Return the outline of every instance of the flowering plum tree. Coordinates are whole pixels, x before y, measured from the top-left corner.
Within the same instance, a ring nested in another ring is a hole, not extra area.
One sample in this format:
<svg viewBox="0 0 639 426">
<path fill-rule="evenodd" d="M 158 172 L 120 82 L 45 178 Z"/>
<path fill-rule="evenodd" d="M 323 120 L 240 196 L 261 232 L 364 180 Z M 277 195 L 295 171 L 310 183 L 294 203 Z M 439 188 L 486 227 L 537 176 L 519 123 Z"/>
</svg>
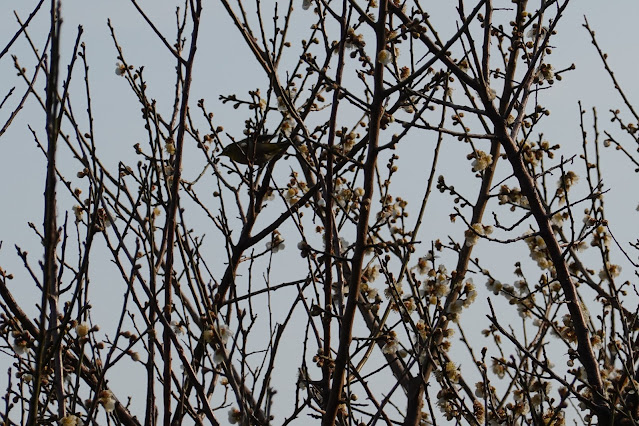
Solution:
<svg viewBox="0 0 639 426">
<path fill-rule="evenodd" d="M 570 421 L 586 424 L 629 425 L 639 421 L 636 294 L 620 272 L 636 272 L 638 243 L 621 222 L 615 229 L 608 221 L 604 201 L 609 170 L 602 159 L 602 147 L 614 146 L 631 165 L 639 163 L 629 144 L 636 143 L 639 118 L 612 71 L 587 21 L 584 26 L 625 105 L 612 113 L 612 127 L 601 136 L 595 109 L 591 117 L 579 103 L 579 143 L 560 145 L 544 135 L 553 119 L 545 102 L 575 61 L 553 43 L 567 8 L 578 7 L 568 0 L 465 1 L 434 7 L 431 2 L 386 0 L 184 1 L 175 10 L 175 31 L 167 30 L 162 17 L 132 0 L 129 6 L 156 43 L 139 58 L 130 53 L 116 23 L 108 21 L 117 74 L 97 83 L 90 71 L 92 51 L 80 28 L 72 45 L 59 1 L 50 0 L 48 36 L 38 46 L 31 21 L 48 13 L 42 0 L 6 39 L 0 58 L 13 51 L 21 100 L 4 84 L 2 135 L 32 108 L 45 114 L 28 116 L 29 134 L 41 151 L 46 170 L 43 223 L 29 227 L 42 243 L 35 262 L 16 240 L 17 257 L 3 250 L 0 289 L 2 356 L 9 361 L 3 416 L 5 424 L 87 424 L 107 419 L 117 424 L 383 424 L 560 425 Z M 110 118 L 94 112 L 109 86 L 128 88 L 120 108 L 141 111 L 109 147 L 100 129 L 116 132 Z M 172 67 L 173 87 L 153 75 Z M 235 54 L 221 61 L 227 40 Z M 198 97 L 213 86 L 219 97 Z"/>
</svg>

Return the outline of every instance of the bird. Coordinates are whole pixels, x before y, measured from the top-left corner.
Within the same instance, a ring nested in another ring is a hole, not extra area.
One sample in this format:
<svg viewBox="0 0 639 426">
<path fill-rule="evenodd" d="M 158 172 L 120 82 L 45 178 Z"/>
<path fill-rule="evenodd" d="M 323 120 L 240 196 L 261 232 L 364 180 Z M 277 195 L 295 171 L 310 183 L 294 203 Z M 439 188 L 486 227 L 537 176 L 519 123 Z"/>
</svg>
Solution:
<svg viewBox="0 0 639 426">
<path fill-rule="evenodd" d="M 229 144 L 223 149 L 220 155 L 228 157 L 235 162 L 241 164 L 262 166 L 279 154 L 284 152 L 291 143 L 287 140 L 280 142 L 273 143 L 269 142 L 276 136 L 271 134 L 262 134 L 260 135 L 252 135 L 240 141 Z"/>
</svg>

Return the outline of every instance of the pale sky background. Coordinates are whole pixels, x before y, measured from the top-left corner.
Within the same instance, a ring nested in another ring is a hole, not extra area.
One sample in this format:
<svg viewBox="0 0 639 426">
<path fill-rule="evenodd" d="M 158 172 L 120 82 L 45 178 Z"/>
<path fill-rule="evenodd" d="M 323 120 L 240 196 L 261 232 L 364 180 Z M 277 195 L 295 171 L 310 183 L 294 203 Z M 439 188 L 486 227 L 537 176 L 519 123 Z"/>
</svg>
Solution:
<svg viewBox="0 0 639 426">
<path fill-rule="evenodd" d="M 147 139 L 140 118 L 140 108 L 125 80 L 114 73 L 117 56 L 105 21 L 110 18 L 128 62 L 137 67 L 143 65 L 150 92 L 166 115 L 172 101 L 174 77 L 174 61 L 128 1 L 64 0 L 63 5 L 62 63 L 66 65 L 79 25 L 83 25 L 91 78 L 96 141 L 103 160 L 115 166 L 120 159 L 135 164 L 133 143 Z M 609 55 L 609 62 L 631 101 L 638 99 L 636 44 L 638 37 L 639 2 L 629 0 L 608 1 L 590 0 L 573 0 L 552 43 L 556 48 L 551 58 L 555 69 L 563 69 L 575 62 L 577 70 L 563 75 L 564 79 L 544 94 L 544 104 L 553 112 L 540 128 L 551 143 L 560 143 L 566 155 L 579 154 L 581 142 L 577 100 L 589 111 L 595 105 L 598 110 L 600 131 L 608 130 L 618 133 L 610 121 L 610 109 L 622 106 L 583 26 L 585 14 L 596 33 L 601 46 Z M 31 97 L 8 131 L 0 139 L 0 199 L 3 206 L 0 224 L 0 266 L 16 275 L 13 290 L 26 300 L 33 296 L 33 288 L 16 255 L 14 243 L 28 250 L 33 266 L 41 257 L 41 246 L 26 222 L 42 225 L 45 159 L 35 146 L 28 124 L 44 139 L 44 113 Z M 267 82 L 223 9 L 215 1 L 205 2 L 191 103 L 193 111 L 197 100 L 204 97 L 209 110 L 215 112 L 215 123 L 224 125 L 226 133 L 241 135 L 246 112 L 221 103 L 218 95 L 236 93 L 244 96 L 247 90 L 267 87 Z M 613 231 L 625 241 L 635 241 L 638 229 L 635 208 L 639 200 L 634 181 L 628 179 L 634 173 L 628 162 L 611 150 L 603 152 L 607 204 L 615 207 L 607 212 Z M 20 64 L 32 74 L 34 59 L 22 36 L 7 55 L 0 59 L 0 100 L 15 85 L 15 94 L 0 111 L 0 126 L 4 124 L 26 87 L 16 75 L 11 55 L 17 55 Z M 449 225 L 450 200 L 436 191 L 429 206 L 430 218 L 421 241 L 452 236 L 460 239 L 461 227 Z M 2 0 L 3 11 L 0 15 L 0 45 L 4 46 L 18 28 L 13 10 L 25 21 L 36 0 Z M 425 158 L 410 156 L 401 159 L 398 186 L 404 188 L 394 195 L 420 200 L 422 184 L 412 185 L 412 171 L 430 166 L 430 147 Z M 174 33 L 176 1 L 170 0 L 141 0 L 140 4 L 171 42 Z M 431 12 L 433 22 L 446 32 L 453 32 L 455 28 L 451 13 L 458 1 L 439 1 Z M 118 308 L 119 298 L 111 299 L 113 291 L 105 284 L 104 293 L 94 289 L 94 318 Z M 48 28 L 48 5 L 30 26 L 29 33 L 38 47 L 42 47 Z M 505 275 L 512 274 L 514 254 L 497 245 L 492 268 Z M 450 147 L 445 146 L 440 165 L 444 169 L 458 167 L 459 149 L 468 149 L 450 141 Z M 477 318 L 476 333 L 488 323 L 483 315 L 487 293 L 482 282 L 476 282 L 480 295 L 473 311 Z M 276 376 L 275 388 L 294 387 L 295 372 L 289 369 Z M 297 239 L 292 235 L 282 255 L 299 259 L 296 249 Z M 305 37 L 308 26 L 304 20 L 299 0 L 297 13 L 300 17 L 294 27 Z M 129 377 L 112 376 L 113 386 L 132 387 Z M 466 173 L 454 183 L 455 176 L 448 173 L 446 178 L 459 189 L 468 183 Z M 72 175 L 79 170 L 77 164 L 61 158 L 62 166 Z M 0 356 L 0 372 L 6 371 L 11 361 L 7 357 Z M 60 217 L 71 208 L 62 198 L 58 207 Z M 495 6 L 509 7 L 511 1 L 495 1 Z M 75 77 L 77 85 L 82 77 L 78 63 Z M 74 113 L 85 119 L 79 102 Z M 586 129 L 591 132 L 591 116 L 588 112 Z M 6 376 L 0 374 L 0 389 L 4 388 Z M 20 287 L 28 289 L 26 294 L 20 294 Z M 411 194 L 413 185 L 420 191 Z M 293 30 L 291 40 L 297 39 Z"/>
</svg>

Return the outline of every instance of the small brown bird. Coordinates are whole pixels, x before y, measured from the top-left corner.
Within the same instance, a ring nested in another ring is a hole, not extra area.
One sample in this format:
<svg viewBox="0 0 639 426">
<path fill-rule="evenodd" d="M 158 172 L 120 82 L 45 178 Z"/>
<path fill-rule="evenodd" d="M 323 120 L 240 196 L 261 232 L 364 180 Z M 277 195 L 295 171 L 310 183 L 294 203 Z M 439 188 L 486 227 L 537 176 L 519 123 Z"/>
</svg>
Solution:
<svg viewBox="0 0 639 426">
<path fill-rule="evenodd" d="M 276 136 L 267 134 L 255 136 L 254 135 L 237 142 L 227 145 L 220 154 L 228 157 L 235 162 L 242 164 L 262 166 L 279 154 L 284 152 L 291 143 L 287 140 L 276 143 L 269 143 Z"/>
</svg>

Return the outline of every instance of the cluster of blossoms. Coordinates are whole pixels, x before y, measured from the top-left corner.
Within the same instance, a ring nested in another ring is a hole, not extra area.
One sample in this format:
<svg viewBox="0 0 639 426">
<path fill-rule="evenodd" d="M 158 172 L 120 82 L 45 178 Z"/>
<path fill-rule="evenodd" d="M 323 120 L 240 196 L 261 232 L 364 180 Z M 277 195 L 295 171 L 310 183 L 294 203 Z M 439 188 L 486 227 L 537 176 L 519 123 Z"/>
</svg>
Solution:
<svg viewBox="0 0 639 426">
<path fill-rule="evenodd" d="M 551 332 L 555 336 L 559 337 L 566 342 L 575 343 L 577 342 L 577 338 L 575 330 L 573 326 L 572 319 L 569 314 L 565 314 L 562 318 L 561 324 L 556 322 L 554 324 L 555 326 Z"/>
<path fill-rule="evenodd" d="M 592 235 L 593 235 L 590 244 L 593 247 L 602 247 L 606 249 L 610 249 L 611 238 L 610 233 L 606 232 L 606 228 L 602 225 L 598 225 L 595 229 Z"/>
<path fill-rule="evenodd" d="M 63 426 L 84 426 L 84 422 L 81 419 L 81 418 L 73 414 L 70 414 L 60 419 L 60 425 Z"/>
<path fill-rule="evenodd" d="M 532 293 L 525 297 L 526 298 L 516 299 L 512 298 L 511 301 L 516 300 L 517 306 L 518 315 L 522 318 L 528 318 L 532 317 L 532 313 L 535 307 L 535 295 L 536 294 Z"/>
<path fill-rule="evenodd" d="M 451 383 L 458 383 L 461 377 L 461 373 L 457 365 L 451 361 L 448 361 L 444 364 L 443 369 L 436 371 L 436 376 L 441 376 L 441 378 L 445 378 Z"/>
<path fill-rule="evenodd" d="M 621 266 L 614 264 L 606 263 L 605 268 L 600 271 L 599 274 L 599 278 L 602 280 L 608 280 L 613 279 L 619 276 L 621 272 Z"/>
<path fill-rule="evenodd" d="M 558 198 L 559 196 L 560 203 L 566 203 L 566 194 L 571 188 L 573 186 L 578 182 L 579 178 L 577 174 L 572 171 L 568 171 L 560 177 L 557 184 L 558 188 L 557 193 Z"/>
<path fill-rule="evenodd" d="M 163 164 L 163 170 L 164 172 L 162 176 L 166 181 L 169 185 L 170 185 L 173 179 L 174 169 L 172 163 L 171 165 L 168 161 Z"/>
<path fill-rule="evenodd" d="M 355 142 L 360 135 L 354 132 L 350 132 L 345 128 L 336 131 L 336 136 L 341 138 L 341 142 L 335 146 L 338 153 L 342 155 L 347 155 L 355 145 Z"/>
<path fill-rule="evenodd" d="M 169 137 L 166 141 L 165 144 L 165 149 L 169 155 L 175 155 L 176 151 L 176 147 L 173 139 Z"/>
<path fill-rule="evenodd" d="M 492 164 L 493 160 L 492 155 L 480 150 L 477 150 L 466 157 L 469 159 L 474 159 L 472 163 L 472 170 L 475 172 L 479 172 L 484 170 L 488 168 Z"/>
<path fill-rule="evenodd" d="M 345 209 L 350 209 L 359 207 L 359 200 L 363 197 L 364 193 L 364 188 L 358 187 L 353 190 L 346 183 L 346 179 L 339 177 L 335 181 L 335 187 L 334 189 L 335 193 L 334 197 L 339 206 Z"/>
<path fill-rule="evenodd" d="M 459 321 L 459 315 L 464 308 L 468 308 L 474 302 L 477 297 L 477 291 L 473 283 L 472 279 L 469 278 L 464 285 L 457 298 L 457 299 L 450 303 L 446 309 L 448 316 L 451 321 L 455 322 Z"/>
<path fill-rule="evenodd" d="M 314 255 L 312 247 L 304 240 L 301 240 L 297 245 L 298 250 L 300 251 L 300 255 L 302 258 L 306 258 L 310 256 L 314 257 Z"/>
<path fill-rule="evenodd" d="M 516 280 L 514 283 L 514 288 L 517 293 L 516 294 L 521 297 L 525 296 L 529 294 L 530 294 L 530 290 L 528 284 L 525 280 Z"/>
<path fill-rule="evenodd" d="M 544 401 L 548 398 L 552 389 L 552 383 L 549 381 L 536 379 L 530 384 L 529 388 L 530 392 L 524 393 L 529 396 L 532 394 L 530 401 L 533 406 L 538 406 Z"/>
<path fill-rule="evenodd" d="M 83 338 L 85 337 L 89 334 L 90 330 L 90 326 L 87 322 L 83 322 L 76 325 L 75 329 L 76 335 L 77 333 L 78 338 Z"/>
<path fill-rule="evenodd" d="M 629 412 L 629 408 L 636 410 L 636 406 L 637 390 L 639 387 L 639 381 L 631 377 L 628 378 L 626 370 L 617 368 L 610 366 L 603 370 L 601 376 L 608 396 L 615 395 L 616 404 L 615 406 L 619 413 L 625 413 Z M 578 407 L 583 411 L 590 410 L 590 407 L 581 401 Z M 582 393 L 583 396 L 591 398 L 592 396 L 590 389 L 586 388 Z M 632 419 L 627 422 L 624 419 L 617 424 L 633 424 Z M 585 418 L 592 420 L 592 415 L 588 414 Z"/>
<path fill-rule="evenodd" d="M 381 50 L 378 54 L 377 61 L 383 65 L 389 65 L 400 56 L 400 51 L 398 47 L 393 48 L 387 45 L 385 49 Z M 388 38 L 393 38 L 397 36 L 397 32 L 393 31 L 388 34 Z"/>
<path fill-rule="evenodd" d="M 287 189 L 285 190 L 283 195 L 286 201 L 291 205 L 295 204 L 299 200 L 300 196 L 300 192 L 304 193 L 307 191 L 307 187 L 306 183 L 297 179 L 297 172 L 292 172 L 291 177 L 287 185 Z"/>
<path fill-rule="evenodd" d="M 409 67 L 405 66 L 404 66 L 400 68 L 400 72 L 399 77 L 402 81 L 408 78 L 411 74 L 411 70 Z M 406 112 L 410 112 L 412 111 L 408 111 Z"/>
<path fill-rule="evenodd" d="M 512 204 L 511 211 L 514 211 L 517 205 L 524 207 L 528 207 L 528 202 L 526 197 L 522 194 L 520 188 L 516 187 L 511 188 L 506 185 L 501 185 L 498 196 L 500 206 L 501 205 L 508 204 Z"/>
<path fill-rule="evenodd" d="M 400 312 L 404 315 L 409 315 L 413 313 L 417 308 L 417 306 L 414 297 L 409 297 L 401 301 L 401 303 L 395 302 L 390 303 L 390 309 L 396 312 Z"/>
<path fill-rule="evenodd" d="M 266 249 L 270 251 L 274 254 L 284 249 L 285 248 L 284 239 L 281 235 L 278 230 L 276 230 L 272 232 L 271 241 L 267 242 L 266 245 Z"/>
<path fill-rule="evenodd" d="M 418 259 L 417 268 L 420 274 L 425 274 L 429 272 L 431 268 L 431 263 L 436 257 L 431 250 L 426 255 Z"/>
<path fill-rule="evenodd" d="M 115 74 L 119 76 L 123 76 L 126 74 L 127 70 L 132 70 L 133 68 L 133 66 L 129 66 L 128 68 L 123 64 L 119 62 L 116 62 Z"/>
<path fill-rule="evenodd" d="M 364 282 L 361 286 L 361 290 L 364 295 L 370 300 L 381 301 L 381 298 L 378 297 L 378 292 L 376 288 L 370 286 L 369 283 Z"/>
<path fill-rule="evenodd" d="M 226 352 L 224 347 L 231 336 L 232 333 L 230 328 L 224 323 L 219 323 L 212 329 L 208 329 L 204 330 L 202 334 L 202 338 L 205 342 L 209 344 L 214 344 L 216 337 L 222 345 L 216 349 L 214 353 L 213 360 L 214 364 L 218 366 L 223 362 L 226 357 Z"/>
<path fill-rule="evenodd" d="M 171 323 L 171 327 L 174 333 L 179 336 L 179 335 L 183 335 L 186 333 L 186 329 L 182 321 L 174 320 Z"/>
<path fill-rule="evenodd" d="M 486 383 L 482 381 L 475 383 L 475 391 L 474 393 L 476 397 L 480 399 L 484 399 L 489 398 L 489 396 L 494 394 L 496 390 L 493 386 Z"/>
<path fill-rule="evenodd" d="M 475 223 L 470 226 L 472 227 L 465 231 L 465 244 L 467 247 L 471 247 L 476 244 L 480 237 L 487 236 L 491 235 L 493 231 L 493 227 L 489 225 L 485 226 L 480 223 Z"/>
<path fill-rule="evenodd" d="M 562 211 L 564 212 L 558 212 L 554 214 L 551 218 L 551 222 L 553 226 L 559 229 L 563 226 L 563 222 L 569 217 L 569 213 L 566 211 Z"/>
<path fill-rule="evenodd" d="M 535 83 L 541 83 L 546 80 L 550 85 L 554 83 L 555 76 L 553 66 L 549 64 L 542 63 L 539 67 L 535 76 Z"/>
<path fill-rule="evenodd" d="M 379 62 L 384 65 L 387 65 L 391 63 L 393 58 L 392 54 L 389 50 L 385 49 L 379 52 L 378 57 L 378 62 Z"/>
<path fill-rule="evenodd" d="M 433 305 L 437 304 L 438 300 L 448 295 L 450 291 L 450 278 L 444 265 L 440 264 L 437 270 L 431 268 L 427 273 L 428 276 L 428 280 L 424 282 L 420 291 L 420 296 L 429 298 L 429 303 Z"/>
<path fill-rule="evenodd" d="M 447 387 L 443 387 L 437 394 L 437 405 L 441 413 L 445 415 L 447 420 L 450 421 L 461 418 L 461 413 L 456 403 L 457 395 L 456 391 Z"/>
<path fill-rule="evenodd" d="M 487 424 L 493 425 L 510 424 L 515 424 L 515 420 L 524 416 L 530 412 L 530 406 L 537 407 L 549 398 L 543 393 L 550 390 L 549 386 L 545 387 L 548 383 L 546 382 L 542 383 L 538 380 L 534 379 L 529 385 L 526 390 L 520 389 L 514 389 L 512 392 L 514 402 L 509 402 L 504 405 L 504 409 L 494 411 L 489 414 L 489 421 Z M 491 385 L 483 381 L 475 383 L 475 396 L 480 399 L 490 399 L 495 393 L 495 388 Z M 493 359 L 491 371 L 500 378 L 505 377 L 506 367 L 506 360 L 502 358 L 500 359 Z M 529 399 L 530 394 L 534 395 Z M 543 423 L 546 424 L 555 424 L 553 423 Z"/>
<path fill-rule="evenodd" d="M 357 34 L 353 28 L 349 27 L 346 34 L 345 43 L 345 47 L 348 49 L 356 49 L 363 48 L 366 43 L 363 34 Z"/>
<path fill-rule="evenodd" d="M 219 323 L 212 329 L 207 329 L 203 332 L 202 337 L 206 343 L 213 343 L 215 337 L 217 337 L 222 344 L 226 344 L 231 336 L 232 332 L 229 326 L 223 323 Z"/>
<path fill-rule="evenodd" d="M 376 289 L 370 285 L 373 282 L 379 277 L 379 265 L 368 265 L 362 273 L 362 280 L 361 289 L 362 293 L 366 295 L 369 300 L 377 300 L 378 296 L 377 288 Z"/>
<path fill-rule="evenodd" d="M 513 395 L 515 400 L 515 404 L 509 403 L 505 406 L 513 413 L 513 417 L 517 418 L 527 414 L 530 410 L 530 407 L 524 391 L 518 389 L 513 392 Z M 540 400 L 539 404 L 542 402 Z"/>
<path fill-rule="evenodd" d="M 514 401 L 503 404 L 503 408 L 489 412 L 487 424 L 493 425 L 512 424 L 518 423 L 516 419 L 524 417 L 534 408 L 546 422 L 542 423 L 549 425 L 564 425 L 565 421 L 562 414 L 551 407 L 542 413 L 539 409 L 543 403 L 553 401 L 550 396 L 551 388 L 551 382 L 532 377 L 527 386 L 518 387 L 510 391 Z M 491 363 L 490 370 L 497 378 L 502 379 L 507 376 L 508 369 L 512 367 L 510 361 L 503 357 L 499 358 L 494 357 Z M 481 400 L 491 400 L 496 390 L 488 381 L 475 382 L 475 396 Z M 527 292 L 525 282 L 520 282 L 514 286 L 502 285 L 497 281 L 492 279 L 486 284 L 490 288 L 496 290 L 503 290 L 503 293 L 512 292 L 516 289 L 522 292 Z M 483 332 L 486 337 L 491 333 L 488 329 Z M 552 363 L 548 361 L 548 367 L 553 368 Z M 495 335 L 496 340 L 500 336 Z M 564 395 L 560 389 L 560 395 Z"/>
<path fill-rule="evenodd" d="M 403 289 L 401 283 L 393 282 L 389 282 L 387 286 L 384 290 L 384 294 L 387 299 L 394 300 L 398 299 L 401 297 L 403 293 Z"/>
<path fill-rule="evenodd" d="M 494 374 L 501 379 L 505 378 L 506 372 L 506 367 L 507 361 L 503 358 L 493 358 L 492 361 L 491 366 L 491 370 L 493 374 Z"/>
<path fill-rule="evenodd" d="M 559 145 L 555 145 L 551 146 L 549 142 L 544 140 L 537 144 L 533 142 L 526 141 L 520 144 L 520 149 L 523 160 L 530 165 L 534 167 L 540 162 L 545 154 L 551 159 L 555 156 L 553 150 L 559 149 Z M 548 115 L 549 111 L 544 109 L 544 114 Z"/>
<path fill-rule="evenodd" d="M 406 210 L 407 202 L 400 197 L 393 199 L 392 195 L 386 195 L 381 201 L 382 205 L 382 209 L 377 213 L 377 220 L 381 222 L 388 221 L 391 223 L 395 223 L 398 218 L 409 216 Z"/>
<path fill-rule="evenodd" d="M 73 208 L 73 210 L 75 218 L 75 222 L 76 224 L 81 222 L 83 217 L 84 212 L 84 208 L 82 206 L 78 205 L 74 205 Z"/>
<path fill-rule="evenodd" d="M 517 305 L 518 314 L 522 318 L 528 318 L 532 316 L 531 313 L 535 306 L 535 293 L 530 293 L 527 282 L 523 280 L 516 281 L 514 285 L 506 284 L 502 284 L 500 281 L 493 278 L 489 278 L 486 283 L 487 289 L 496 295 L 502 295 L 508 300 L 511 305 Z M 554 290 L 560 290 L 560 285 L 559 288 Z"/>
<path fill-rule="evenodd" d="M 417 336 L 420 338 L 425 340 L 430 330 L 430 328 L 423 319 L 419 319 L 415 324 L 415 328 Z"/>
<path fill-rule="evenodd" d="M 370 282 L 374 282 L 379 276 L 380 270 L 378 265 L 376 264 L 372 264 L 374 265 L 369 265 L 363 270 L 362 275 L 362 281 L 365 282 L 369 283 Z"/>
<path fill-rule="evenodd" d="M 496 279 L 489 278 L 487 281 L 486 286 L 489 291 L 493 292 L 493 294 L 498 295 L 499 295 L 502 290 L 504 286 L 503 285 L 499 280 L 494 280 Z"/>
<path fill-rule="evenodd" d="M 418 104 L 420 100 L 418 97 L 414 96 L 409 96 L 402 103 L 401 109 L 406 112 L 410 114 L 414 113 L 415 112 L 415 108 L 414 106 Z M 402 79 L 401 76 L 400 74 L 400 79 Z"/>
<path fill-rule="evenodd" d="M 531 235 L 531 231 L 527 231 L 524 235 L 530 235 L 524 239 L 529 248 L 530 252 L 530 257 L 535 260 L 537 264 L 541 269 L 545 269 L 550 270 L 553 266 L 552 262 L 549 256 L 546 245 L 542 237 L 538 235 Z"/>
<path fill-rule="evenodd" d="M 13 341 L 12 348 L 15 354 L 22 355 L 26 353 L 31 344 L 30 343 L 32 339 L 28 332 L 24 331 L 24 332 L 17 330 L 13 330 L 12 333 Z"/>
<path fill-rule="evenodd" d="M 292 116 L 291 117 L 288 113 L 284 113 L 284 119 L 281 124 L 279 130 L 279 132 L 284 136 L 289 137 L 292 135 L 294 128 L 295 130 L 296 123 Z"/>
<path fill-rule="evenodd" d="M 398 352 L 401 348 L 395 332 L 391 330 L 386 337 L 386 341 L 382 349 L 383 353 L 388 354 L 394 354 Z"/>
<path fill-rule="evenodd" d="M 463 288 L 457 300 L 461 300 L 463 308 L 468 308 L 475 300 L 477 296 L 476 288 L 472 280 L 472 278 L 468 278 L 464 284 Z"/>
<path fill-rule="evenodd" d="M 527 31 L 526 36 L 528 38 L 536 38 L 539 36 L 543 36 L 548 32 L 548 28 L 544 26 L 540 27 L 537 23 L 533 23 L 530 29 Z"/>
<path fill-rule="evenodd" d="M 232 407 L 228 412 L 228 420 L 229 424 L 241 424 L 242 422 L 242 412 L 238 409 L 234 407 Z"/>
<path fill-rule="evenodd" d="M 298 94 L 298 91 L 296 87 L 290 87 L 286 89 L 286 98 L 279 96 L 277 98 L 277 107 L 278 111 L 284 113 L 288 112 L 288 108 L 287 106 L 286 99 L 292 100 L 296 98 Z"/>
<path fill-rule="evenodd" d="M 115 396 L 113 394 L 110 390 L 104 390 L 99 393 L 98 401 L 104 408 L 107 413 L 110 413 L 114 411 L 116 402 Z"/>
</svg>

